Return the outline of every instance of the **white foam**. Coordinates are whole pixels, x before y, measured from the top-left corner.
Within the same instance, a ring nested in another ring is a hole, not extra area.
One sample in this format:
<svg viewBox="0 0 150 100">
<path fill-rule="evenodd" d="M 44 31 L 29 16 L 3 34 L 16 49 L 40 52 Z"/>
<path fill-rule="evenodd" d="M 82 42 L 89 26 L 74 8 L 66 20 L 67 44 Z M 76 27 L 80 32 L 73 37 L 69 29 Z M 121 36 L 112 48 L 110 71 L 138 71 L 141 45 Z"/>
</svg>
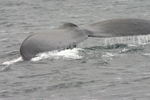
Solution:
<svg viewBox="0 0 150 100">
<path fill-rule="evenodd" d="M 150 53 L 144 53 L 146 54 L 142 54 L 145 56 L 150 56 Z"/>
<path fill-rule="evenodd" d="M 73 48 L 75 49 L 70 49 L 59 51 L 51 51 L 38 54 L 37 56 L 31 59 L 31 61 L 38 61 L 44 59 L 50 58 L 55 59 L 61 58 L 70 59 L 80 59 L 83 57 L 78 54 L 80 50 L 83 50 L 80 48 Z"/>
<path fill-rule="evenodd" d="M 125 52 L 129 50 L 125 48 L 124 49 L 119 52 Z"/>
<path fill-rule="evenodd" d="M 22 57 L 21 57 L 8 61 L 5 62 L 1 64 L 6 65 L 8 66 L 17 62 L 23 61 Z"/>
<path fill-rule="evenodd" d="M 106 54 L 101 57 L 111 57 L 115 56 L 115 54 L 107 52 L 106 53 Z"/>
</svg>

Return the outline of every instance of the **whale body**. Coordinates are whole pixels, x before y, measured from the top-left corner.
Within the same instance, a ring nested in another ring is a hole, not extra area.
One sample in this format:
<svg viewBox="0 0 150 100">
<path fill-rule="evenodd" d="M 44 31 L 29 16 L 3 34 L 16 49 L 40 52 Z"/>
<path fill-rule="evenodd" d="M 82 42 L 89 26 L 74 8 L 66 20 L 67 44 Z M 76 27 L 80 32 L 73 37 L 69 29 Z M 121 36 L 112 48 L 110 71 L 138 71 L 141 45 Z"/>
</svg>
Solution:
<svg viewBox="0 0 150 100">
<path fill-rule="evenodd" d="M 23 42 L 20 47 L 20 53 L 23 59 L 25 60 L 29 60 L 36 56 L 39 53 L 56 50 L 60 50 L 72 48 L 76 47 L 77 44 L 85 40 L 89 37 L 97 37 L 102 38 L 113 37 L 126 36 L 141 35 L 145 35 L 150 34 L 150 20 L 128 18 L 127 18 L 125 19 L 113 19 L 100 22 L 88 25 L 82 26 L 84 27 L 79 27 L 76 25 L 72 23 L 66 23 L 59 27 L 59 28 L 48 31 L 43 32 L 35 33 L 27 37 Z"/>
</svg>

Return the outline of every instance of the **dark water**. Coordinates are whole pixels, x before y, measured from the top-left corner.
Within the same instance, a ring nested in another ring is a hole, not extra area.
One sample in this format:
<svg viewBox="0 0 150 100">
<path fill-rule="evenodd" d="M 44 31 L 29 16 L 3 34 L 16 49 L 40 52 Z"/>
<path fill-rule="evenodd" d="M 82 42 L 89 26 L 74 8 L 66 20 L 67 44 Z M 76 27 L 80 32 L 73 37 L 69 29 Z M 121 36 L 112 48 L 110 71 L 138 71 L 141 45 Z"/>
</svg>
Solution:
<svg viewBox="0 0 150 100">
<path fill-rule="evenodd" d="M 63 22 L 71 22 L 80 25 L 88 24 L 114 18 L 136 18 L 149 19 L 150 15 L 150 0 L 0 0 L 0 47 L 1 45 L 0 54 L 0 64 L 1 62 L 0 71 L 0 99 L 3 100 L 150 100 L 150 51 L 149 36 L 132 37 L 107 39 L 90 38 L 84 42 L 78 45 L 76 49 L 49 54 L 43 59 L 40 55 L 40 60 L 34 59 L 34 61 L 20 61 L 19 48 L 24 39 L 33 32 L 44 30 L 49 30 L 52 28 L 60 26 Z M 4 63 L 10 64 L 8 65 L 3 65 Z"/>
</svg>

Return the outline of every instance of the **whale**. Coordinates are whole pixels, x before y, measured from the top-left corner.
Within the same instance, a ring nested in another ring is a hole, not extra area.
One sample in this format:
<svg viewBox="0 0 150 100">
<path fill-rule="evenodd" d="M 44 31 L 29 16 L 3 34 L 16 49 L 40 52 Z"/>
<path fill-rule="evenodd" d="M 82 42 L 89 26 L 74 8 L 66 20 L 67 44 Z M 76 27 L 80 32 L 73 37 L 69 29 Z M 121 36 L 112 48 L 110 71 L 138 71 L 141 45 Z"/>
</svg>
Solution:
<svg viewBox="0 0 150 100">
<path fill-rule="evenodd" d="M 40 53 L 45 52 L 57 50 L 61 50 L 75 48 L 77 44 L 81 43 L 82 42 L 90 37 L 95 37 L 104 38 L 113 37 L 128 36 L 141 35 L 145 35 L 150 34 L 150 20 L 141 19 L 131 18 L 122 18 L 118 19 L 111 19 L 95 23 L 87 25 L 84 25 L 80 27 L 75 24 L 71 23 L 65 23 L 59 27 L 51 30 L 49 31 L 44 31 L 35 33 L 28 36 L 22 43 L 20 47 L 20 53 L 21 57 L 25 60 L 30 60 Z"/>
</svg>

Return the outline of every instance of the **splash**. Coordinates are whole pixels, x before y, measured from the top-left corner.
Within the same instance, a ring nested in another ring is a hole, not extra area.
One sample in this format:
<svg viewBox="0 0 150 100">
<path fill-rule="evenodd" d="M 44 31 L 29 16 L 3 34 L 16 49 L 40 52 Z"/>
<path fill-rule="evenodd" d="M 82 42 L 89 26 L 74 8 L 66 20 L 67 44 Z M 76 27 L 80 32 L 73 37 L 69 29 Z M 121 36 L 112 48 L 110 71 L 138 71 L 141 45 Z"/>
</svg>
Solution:
<svg viewBox="0 0 150 100">
<path fill-rule="evenodd" d="M 19 57 L 19 58 L 11 60 L 12 61 L 7 61 L 3 63 L 1 64 L 3 65 L 7 65 L 8 66 L 15 63 L 22 61 L 23 61 L 22 57 Z"/>
<path fill-rule="evenodd" d="M 150 35 L 141 35 L 137 36 L 128 36 L 118 37 L 104 38 L 104 44 L 106 45 L 108 45 L 119 44 L 117 43 L 122 44 L 128 44 L 132 46 L 139 45 L 144 45 L 150 43 Z"/>
<path fill-rule="evenodd" d="M 80 48 L 73 48 L 75 49 L 70 49 L 59 51 L 51 51 L 38 54 L 37 56 L 31 59 L 31 61 L 38 61 L 44 59 L 50 58 L 51 59 L 57 59 L 61 58 L 70 59 L 80 59 L 83 57 L 78 55 L 80 54 L 78 54 L 80 50 L 83 50 Z"/>
<path fill-rule="evenodd" d="M 44 59 L 49 59 L 47 58 L 53 59 L 57 59 L 61 58 L 68 59 L 80 59 L 83 57 L 78 54 L 79 52 L 80 51 L 84 49 L 78 48 L 73 48 L 75 49 L 70 49 L 59 51 L 51 51 L 38 54 L 37 56 L 31 59 L 31 61 L 38 61 Z M 23 61 L 22 57 L 19 57 L 19 58 L 4 62 L 4 63 L 1 64 L 4 65 L 8 66 L 18 62 Z"/>
</svg>

